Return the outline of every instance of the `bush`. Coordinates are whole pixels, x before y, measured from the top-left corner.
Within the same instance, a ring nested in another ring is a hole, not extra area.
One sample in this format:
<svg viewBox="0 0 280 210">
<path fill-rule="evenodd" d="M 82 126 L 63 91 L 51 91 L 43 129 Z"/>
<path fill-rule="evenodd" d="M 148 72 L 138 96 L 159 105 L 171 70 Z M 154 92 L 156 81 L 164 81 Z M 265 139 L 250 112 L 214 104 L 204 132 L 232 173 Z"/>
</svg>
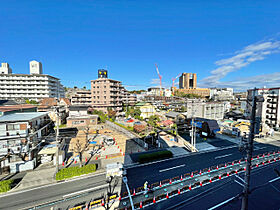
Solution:
<svg viewBox="0 0 280 210">
<path fill-rule="evenodd" d="M 13 180 L 3 180 L 5 181 L 0 181 L 0 193 L 9 191 L 11 189 L 11 185 L 13 182 Z"/>
<path fill-rule="evenodd" d="M 167 150 L 163 151 L 161 151 L 145 154 L 139 155 L 138 159 L 139 163 L 143 163 L 150 162 L 156 160 L 165 159 L 173 157 L 173 156 L 172 152 L 171 152 Z"/>
<path fill-rule="evenodd" d="M 77 176 L 83 175 L 84 174 L 88 174 L 96 171 L 96 164 L 88 164 L 90 165 L 86 165 L 80 168 L 79 166 L 72 167 L 66 168 L 61 169 L 56 175 L 56 180 L 62 180 Z"/>
<path fill-rule="evenodd" d="M 114 122 L 115 124 L 127 130 L 132 131 L 133 131 L 133 127 L 128 126 L 128 127 L 125 126 L 121 124 Z"/>
</svg>

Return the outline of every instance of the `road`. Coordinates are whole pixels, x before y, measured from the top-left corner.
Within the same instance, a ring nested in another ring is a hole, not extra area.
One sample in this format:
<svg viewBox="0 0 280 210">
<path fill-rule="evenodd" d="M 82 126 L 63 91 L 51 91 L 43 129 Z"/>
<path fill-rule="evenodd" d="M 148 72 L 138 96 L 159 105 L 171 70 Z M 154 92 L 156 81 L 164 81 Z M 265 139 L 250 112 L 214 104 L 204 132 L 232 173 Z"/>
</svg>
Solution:
<svg viewBox="0 0 280 210">
<path fill-rule="evenodd" d="M 170 210 L 175 209 L 179 210 L 190 209 L 228 209 L 232 210 L 241 209 L 241 197 L 239 196 L 243 189 L 242 180 L 244 177 L 244 173 L 242 173 L 239 178 L 233 176 L 225 179 L 196 189 L 180 195 L 147 207 L 147 210 L 163 209 Z M 251 174 L 251 183 L 250 188 L 252 191 L 249 197 L 249 210 L 262 209 L 278 210 L 280 205 L 280 177 L 274 172 L 274 168 L 280 171 L 280 163 L 278 162 L 262 168 L 254 169 Z"/>
<path fill-rule="evenodd" d="M 156 163 L 146 164 L 129 168 L 127 170 L 128 184 L 131 189 L 136 188 L 143 185 L 146 180 L 151 183 L 167 179 L 196 170 L 207 168 L 211 166 L 239 159 L 243 157 L 236 146 L 233 147 L 216 151 L 194 154 L 189 155 L 162 161 Z M 20 209 L 40 204 L 45 202 L 63 198 L 63 196 L 79 191 L 85 190 L 91 188 L 106 185 L 105 174 L 100 174 L 102 175 L 93 176 L 71 181 L 63 182 L 56 184 L 44 186 L 29 190 L 17 192 L 13 192 L 0 196 L 0 209 Z M 255 143 L 255 148 L 254 155 L 265 153 L 265 152 L 278 150 L 280 148 L 271 145 Z M 68 203 L 71 204 L 78 203 L 88 199 L 94 194 L 82 196 Z M 61 206 L 65 207 L 69 204 L 66 203 L 62 204 L 58 204 L 59 208 Z M 100 193 L 100 190 L 96 190 L 96 193 Z"/>
<path fill-rule="evenodd" d="M 245 156 L 239 151 L 237 146 L 233 146 L 227 149 L 221 149 L 221 150 L 202 153 L 197 153 L 181 157 L 161 161 L 154 163 L 133 167 L 127 169 L 128 184 L 131 189 L 143 186 L 144 182 L 147 181 L 151 184 L 160 181 L 183 175 L 183 174 L 197 170 L 203 169 L 223 163 L 230 162 L 234 160 L 240 159 Z M 266 144 L 254 143 L 255 146 L 253 155 L 261 154 L 266 152 L 278 150 L 280 148 L 275 146 Z"/>
<path fill-rule="evenodd" d="M 72 181 L 63 182 L 51 185 L 39 187 L 32 189 L 23 191 L 7 193 L 7 194 L 0 196 L 0 209 L 20 209 L 32 206 L 36 204 L 40 204 L 45 202 L 55 200 L 61 198 L 66 195 L 79 191 L 100 186 L 105 186 L 106 182 L 105 175 L 104 173 L 99 175 L 87 177 L 80 179 Z"/>
</svg>

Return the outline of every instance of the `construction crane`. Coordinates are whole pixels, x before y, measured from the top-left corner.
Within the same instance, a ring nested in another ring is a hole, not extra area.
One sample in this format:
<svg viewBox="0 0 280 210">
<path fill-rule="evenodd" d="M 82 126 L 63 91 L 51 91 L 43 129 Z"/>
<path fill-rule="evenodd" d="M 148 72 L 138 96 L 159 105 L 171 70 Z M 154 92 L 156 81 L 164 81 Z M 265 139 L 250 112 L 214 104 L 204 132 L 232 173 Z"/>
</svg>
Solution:
<svg viewBox="0 0 280 210">
<path fill-rule="evenodd" d="M 162 77 L 159 72 L 158 67 L 157 63 L 156 65 L 155 63 L 157 73 L 159 77 L 160 83 L 160 96 L 162 96 Z"/>
<path fill-rule="evenodd" d="M 180 74 L 174 78 L 172 78 L 172 88 L 174 88 L 174 83 L 176 80 L 181 74 Z"/>
</svg>

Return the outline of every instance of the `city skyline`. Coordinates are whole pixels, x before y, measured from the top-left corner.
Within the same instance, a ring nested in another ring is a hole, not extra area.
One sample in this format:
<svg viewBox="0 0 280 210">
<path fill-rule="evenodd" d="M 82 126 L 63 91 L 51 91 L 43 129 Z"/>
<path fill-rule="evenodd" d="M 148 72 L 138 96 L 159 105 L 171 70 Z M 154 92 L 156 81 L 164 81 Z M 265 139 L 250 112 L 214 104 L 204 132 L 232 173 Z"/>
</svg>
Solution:
<svg viewBox="0 0 280 210">
<path fill-rule="evenodd" d="M 146 89 L 152 86 L 158 86 L 159 82 L 154 63 L 158 64 L 159 70 L 163 77 L 163 87 L 171 87 L 173 78 L 180 73 L 187 72 L 197 73 L 198 87 L 233 87 L 235 91 L 239 91 L 254 87 L 276 87 L 280 82 L 279 64 L 280 40 L 280 35 L 277 29 L 279 25 L 279 3 L 255 2 L 254 3 L 237 1 L 227 5 L 217 2 L 194 2 L 164 1 L 160 3 L 153 1 L 139 3 L 135 2 L 123 1 L 117 3 L 112 1 L 89 1 L 77 2 L 71 1 L 64 4 L 56 4 L 56 1 L 46 2 L 29 1 L 28 3 L 8 1 L 3 3 L 4 10 L 0 15 L 1 20 L 0 29 L 2 41 L 0 45 L 0 62 L 8 62 L 14 73 L 28 73 L 28 63 L 33 59 L 43 63 L 44 73 L 60 78 L 63 85 L 69 87 L 90 87 L 90 80 L 97 79 L 97 69 L 108 69 L 110 78 L 122 81 L 127 90 L 140 89 Z"/>
</svg>

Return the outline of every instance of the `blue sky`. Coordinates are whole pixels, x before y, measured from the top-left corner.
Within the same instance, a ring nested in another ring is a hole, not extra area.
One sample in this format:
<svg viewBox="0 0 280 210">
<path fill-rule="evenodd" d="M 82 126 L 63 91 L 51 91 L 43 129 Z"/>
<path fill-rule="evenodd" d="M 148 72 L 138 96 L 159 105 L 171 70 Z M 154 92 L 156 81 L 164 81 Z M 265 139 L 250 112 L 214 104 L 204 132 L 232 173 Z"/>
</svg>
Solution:
<svg viewBox="0 0 280 210">
<path fill-rule="evenodd" d="M 163 77 L 163 86 L 170 87 L 172 78 L 183 72 L 189 72 L 198 73 L 199 87 L 233 87 L 237 90 L 245 90 L 254 86 L 280 86 L 280 1 L 198 1 L 159 1 L 153 0 L 131 1 L 94 1 L 80 0 L 74 1 L 42 0 L 16 1 L 10 0 L 1 2 L 0 22 L 0 62 L 8 62 L 12 68 L 14 73 L 29 73 L 28 62 L 33 59 L 43 62 L 43 72 L 60 78 L 64 86 L 90 86 L 90 80 L 97 78 L 97 68 L 108 68 L 110 78 L 122 81 L 128 90 L 137 89 L 145 89 L 150 86 L 158 86 L 158 81 L 155 66 L 156 62 Z"/>
</svg>

